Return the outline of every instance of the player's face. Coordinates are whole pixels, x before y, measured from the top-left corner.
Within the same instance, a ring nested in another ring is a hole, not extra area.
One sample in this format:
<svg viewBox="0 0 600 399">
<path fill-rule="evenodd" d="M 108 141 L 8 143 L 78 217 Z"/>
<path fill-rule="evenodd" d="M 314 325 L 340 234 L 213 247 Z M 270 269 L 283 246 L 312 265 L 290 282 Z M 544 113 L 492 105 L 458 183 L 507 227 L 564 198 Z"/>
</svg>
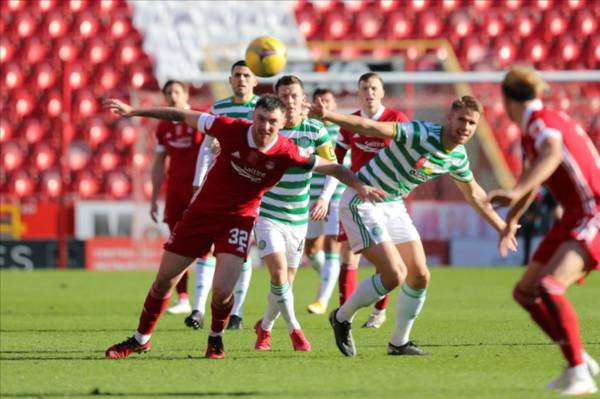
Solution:
<svg viewBox="0 0 600 399">
<path fill-rule="evenodd" d="M 444 127 L 444 137 L 443 137 L 445 144 L 455 144 L 453 145 L 465 144 L 468 142 L 475 132 L 479 121 L 480 115 L 478 112 L 468 109 L 458 109 L 450 112 L 447 117 L 446 123 Z"/>
<path fill-rule="evenodd" d="M 381 82 L 378 78 L 372 77 L 365 81 L 359 82 L 358 96 L 362 109 L 366 111 L 376 111 L 380 106 L 385 93 Z"/>
<path fill-rule="evenodd" d="M 315 100 L 320 99 L 323 104 L 325 109 L 329 111 L 335 111 L 337 108 L 337 106 L 335 98 L 331 93 L 326 93 L 316 97 Z"/>
<path fill-rule="evenodd" d="M 279 109 L 272 111 L 268 111 L 265 109 L 261 107 L 255 109 L 253 116 L 253 126 L 252 130 L 253 138 L 258 147 L 265 147 L 273 141 L 280 130 L 284 127 L 285 121 L 284 113 Z"/>
<path fill-rule="evenodd" d="M 295 120 L 301 116 L 303 111 L 302 105 L 304 101 L 305 97 L 302 87 L 298 84 L 292 84 L 288 85 L 280 86 L 277 91 L 277 95 L 282 102 L 286 105 L 287 109 L 286 116 L 287 120 Z"/>
<path fill-rule="evenodd" d="M 181 85 L 177 83 L 172 83 L 174 84 L 169 85 L 164 93 L 166 101 L 170 107 L 185 108 L 188 102 L 189 96 L 187 91 Z"/>
<path fill-rule="evenodd" d="M 232 71 L 229 81 L 233 92 L 235 96 L 240 97 L 244 97 L 249 94 L 253 92 L 254 87 L 256 87 L 257 83 L 255 76 L 249 68 L 244 66 L 236 66 Z"/>
<path fill-rule="evenodd" d="M 508 116 L 510 120 L 516 123 L 520 123 L 520 122 L 517 110 L 516 110 L 518 106 L 516 102 L 514 101 L 509 100 L 506 96 L 502 95 L 503 100 L 503 104 L 505 111 Z"/>
</svg>

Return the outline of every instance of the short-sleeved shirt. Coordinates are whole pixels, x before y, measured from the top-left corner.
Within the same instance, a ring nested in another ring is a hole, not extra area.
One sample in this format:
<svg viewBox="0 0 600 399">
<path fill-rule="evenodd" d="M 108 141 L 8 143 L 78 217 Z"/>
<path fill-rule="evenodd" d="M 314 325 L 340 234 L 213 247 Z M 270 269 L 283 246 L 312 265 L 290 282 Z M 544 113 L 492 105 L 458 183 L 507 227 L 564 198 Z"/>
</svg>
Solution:
<svg viewBox="0 0 600 399">
<path fill-rule="evenodd" d="M 311 202 L 320 197 L 325 184 L 326 175 L 318 173 L 313 173 L 310 188 L 310 200 Z M 332 142 L 335 145 L 339 139 L 340 127 L 334 124 L 327 124 L 325 127 L 329 135 Z M 331 198 L 331 202 L 338 202 L 346 186 L 339 181 Z M 347 152 L 342 165 L 350 169 L 351 165 L 351 156 L 349 152 Z"/>
<path fill-rule="evenodd" d="M 387 147 L 391 140 L 365 136 L 342 129 L 340 131 L 340 137 L 337 142 L 337 146 L 351 151 L 351 170 L 355 172 L 357 171 L 377 154 L 381 149 Z M 373 115 L 372 120 L 382 122 L 386 121 L 391 122 L 405 122 L 409 119 L 401 112 L 383 106 Z M 353 113 L 353 115 L 365 117 L 367 116 L 359 110 Z"/>
<path fill-rule="evenodd" d="M 189 166 L 195 164 L 198 150 L 204 136 L 195 129 L 182 123 L 167 121 L 161 121 L 158 125 L 155 134 L 157 141 L 155 152 L 166 154 L 169 159 L 169 163 L 166 172 L 166 190 L 165 221 L 170 224 L 175 223 L 189 204 L 193 194 L 193 189 L 192 184 L 194 176 L 194 169 Z"/>
<path fill-rule="evenodd" d="M 287 171 L 276 185 L 266 193 L 261 203 L 259 216 L 290 225 L 300 225 L 307 224 L 309 219 L 309 203 L 310 183 L 313 171 L 305 168 L 292 168 Z M 331 145 L 330 138 L 322 122 L 305 117 L 300 123 L 292 128 L 281 129 L 280 134 L 290 139 L 305 151 L 314 155 L 320 147 Z"/>
<path fill-rule="evenodd" d="M 466 183 L 473 179 L 473 175 L 470 169 L 466 150 L 463 145 L 459 145 L 449 152 L 444 149 L 442 141 L 442 126 L 431 122 L 412 121 L 395 124 L 395 136 L 391 143 L 359 170 L 358 175 L 363 182 L 381 189 L 393 197 L 401 196 L 405 197 L 417 186 L 448 172 L 455 179 Z"/>
<path fill-rule="evenodd" d="M 260 98 L 259 96 L 255 95 L 247 102 L 243 103 L 236 103 L 233 97 L 229 97 L 215 102 L 211 108 L 211 113 L 217 115 L 228 116 L 234 118 L 238 118 L 252 120 L 252 117 L 256 104 Z"/>
<path fill-rule="evenodd" d="M 260 202 L 265 192 L 277 183 L 288 169 L 295 168 L 309 172 L 316 166 L 315 156 L 301 149 L 291 140 L 281 135 L 266 149 L 262 151 L 257 148 L 252 137 L 251 122 L 239 119 L 202 114 L 198 122 L 198 130 L 214 136 L 221 144 L 221 152 L 211 168 L 201 189 L 194 199 L 190 208 L 208 214 L 248 216 L 256 216 Z"/>
</svg>

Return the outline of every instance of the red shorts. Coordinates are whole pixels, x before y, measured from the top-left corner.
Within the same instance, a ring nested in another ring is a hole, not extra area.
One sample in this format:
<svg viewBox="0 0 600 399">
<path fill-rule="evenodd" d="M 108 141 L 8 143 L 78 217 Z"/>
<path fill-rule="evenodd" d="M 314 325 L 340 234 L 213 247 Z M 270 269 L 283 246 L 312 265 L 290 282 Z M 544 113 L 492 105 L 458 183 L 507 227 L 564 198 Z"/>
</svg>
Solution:
<svg viewBox="0 0 600 399">
<path fill-rule="evenodd" d="M 255 221 L 255 217 L 232 215 L 218 215 L 202 213 L 190 209 L 176 225 L 164 247 L 165 250 L 184 256 L 196 258 L 203 258 L 209 253 L 213 244 L 215 245 L 215 254 L 222 253 L 228 253 L 246 259 L 253 226 Z"/>
<path fill-rule="evenodd" d="M 168 224 L 171 233 L 173 231 L 175 226 L 179 220 L 181 220 L 185 211 L 189 207 L 192 196 L 191 190 L 190 192 L 172 193 L 168 193 L 165 203 L 164 218 L 164 222 Z"/>
<path fill-rule="evenodd" d="M 547 263 L 561 244 L 566 241 L 573 239 L 581 243 L 590 255 L 592 259 L 591 269 L 600 269 L 600 214 L 593 216 L 589 216 L 582 218 L 570 218 L 564 217 L 555 224 L 542 240 L 532 258 L 533 261 L 540 263 Z"/>
</svg>

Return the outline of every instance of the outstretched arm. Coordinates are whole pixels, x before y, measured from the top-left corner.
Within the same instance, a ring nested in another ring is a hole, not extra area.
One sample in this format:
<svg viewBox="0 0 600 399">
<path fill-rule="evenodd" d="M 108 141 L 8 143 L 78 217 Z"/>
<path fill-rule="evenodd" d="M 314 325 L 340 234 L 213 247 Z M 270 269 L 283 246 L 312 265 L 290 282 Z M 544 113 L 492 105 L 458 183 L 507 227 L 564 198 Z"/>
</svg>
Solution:
<svg viewBox="0 0 600 399">
<path fill-rule="evenodd" d="M 386 192 L 378 188 L 369 186 L 364 183 L 351 171 L 343 166 L 321 158 L 317 158 L 317 166 L 313 169 L 317 172 L 334 177 L 341 182 L 354 189 L 361 199 L 373 202 L 382 200 L 387 196 Z"/>
<path fill-rule="evenodd" d="M 198 128 L 198 118 L 205 113 L 189 110 L 185 110 L 169 107 L 135 108 L 117 99 L 107 99 L 103 101 L 103 107 L 109 109 L 114 113 L 120 116 L 128 118 L 133 117 L 145 117 L 166 120 L 182 122 L 196 129 Z"/>
<path fill-rule="evenodd" d="M 366 136 L 376 137 L 384 139 L 390 139 L 395 137 L 395 126 L 397 122 L 379 122 L 353 115 L 349 115 L 341 114 L 326 110 L 319 98 L 315 104 L 304 104 L 309 110 L 309 116 L 318 119 L 334 123 L 346 130 Z"/>
</svg>

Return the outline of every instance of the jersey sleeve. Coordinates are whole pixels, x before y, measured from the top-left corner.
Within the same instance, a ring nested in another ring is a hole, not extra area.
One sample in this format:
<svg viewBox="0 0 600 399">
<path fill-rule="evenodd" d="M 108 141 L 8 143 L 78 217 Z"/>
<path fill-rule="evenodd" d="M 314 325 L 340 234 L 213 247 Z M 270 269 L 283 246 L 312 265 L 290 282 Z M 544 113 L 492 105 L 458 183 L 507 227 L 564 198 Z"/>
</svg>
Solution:
<svg viewBox="0 0 600 399">
<path fill-rule="evenodd" d="M 297 167 L 306 170 L 313 170 L 317 165 L 316 155 L 310 153 L 305 149 L 298 146 L 294 144 L 290 144 L 288 152 L 289 160 L 290 164 L 289 167 Z"/>
<path fill-rule="evenodd" d="M 456 165 L 449 168 L 449 173 L 451 177 L 459 181 L 468 182 L 472 181 L 474 177 L 472 172 L 470 168 L 470 164 L 467 156 L 465 151 L 462 157 L 456 159 Z"/>
<path fill-rule="evenodd" d="M 319 134 L 316 143 L 316 151 L 319 156 L 333 162 L 337 162 L 336 158 L 331 141 L 331 138 L 324 126 L 319 130 Z"/>
<path fill-rule="evenodd" d="M 221 144 L 225 143 L 234 139 L 232 136 L 237 136 L 233 133 L 240 131 L 238 130 L 243 129 L 245 133 L 250 123 L 224 116 L 217 116 L 206 113 L 202 113 L 198 119 L 197 129 L 202 133 L 209 135 L 218 139 Z"/>
<path fill-rule="evenodd" d="M 395 124 L 394 129 L 394 136 L 393 140 L 402 145 L 406 145 L 407 142 L 410 143 L 414 134 L 415 125 L 411 122 L 400 122 Z"/>
<path fill-rule="evenodd" d="M 552 126 L 548 126 L 549 124 L 552 125 L 552 121 L 546 122 L 540 118 L 538 118 L 531 123 L 527 129 L 527 134 L 532 140 L 534 144 L 534 149 L 539 150 L 543 142 L 550 137 L 558 138 L 562 140 L 562 135 L 560 131 Z"/>
<path fill-rule="evenodd" d="M 344 129 L 340 129 L 338 140 L 336 144 L 336 145 L 345 150 L 349 150 L 350 148 L 350 136 L 349 132 Z"/>
</svg>

